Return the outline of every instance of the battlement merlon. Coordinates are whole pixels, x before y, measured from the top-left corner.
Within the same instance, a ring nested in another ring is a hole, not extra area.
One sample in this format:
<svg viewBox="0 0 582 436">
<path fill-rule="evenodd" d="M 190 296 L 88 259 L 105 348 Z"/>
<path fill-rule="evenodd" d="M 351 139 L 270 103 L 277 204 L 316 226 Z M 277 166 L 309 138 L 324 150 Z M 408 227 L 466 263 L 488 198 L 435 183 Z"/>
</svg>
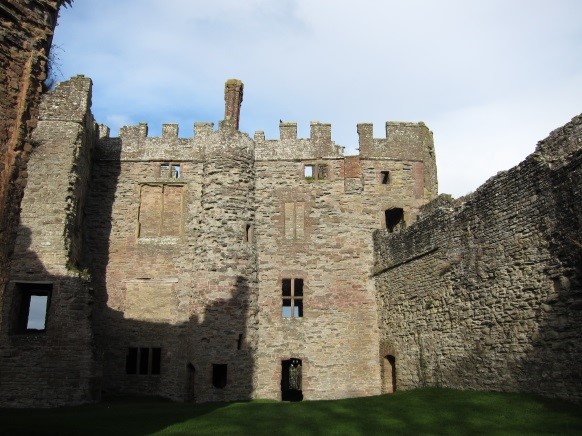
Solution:
<svg viewBox="0 0 582 436">
<path fill-rule="evenodd" d="M 401 160 L 416 160 L 421 161 L 425 159 L 425 154 L 429 151 L 434 155 L 434 145 L 432 133 L 423 122 L 414 123 L 412 122 L 399 122 L 389 121 L 385 123 L 386 134 L 386 138 L 373 138 L 373 123 L 361 123 L 357 125 L 357 130 L 359 137 L 359 153 L 362 158 L 385 158 Z"/>
</svg>

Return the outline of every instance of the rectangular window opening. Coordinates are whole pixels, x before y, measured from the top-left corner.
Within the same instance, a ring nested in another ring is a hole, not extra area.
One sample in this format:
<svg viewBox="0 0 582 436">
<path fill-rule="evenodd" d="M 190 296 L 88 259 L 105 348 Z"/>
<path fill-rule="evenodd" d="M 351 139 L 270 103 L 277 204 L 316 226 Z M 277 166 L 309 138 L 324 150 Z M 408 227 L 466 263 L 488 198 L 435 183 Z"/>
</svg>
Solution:
<svg viewBox="0 0 582 436">
<path fill-rule="evenodd" d="M 304 167 L 304 176 L 306 180 L 323 180 L 328 178 L 328 166 L 325 164 L 305 164 Z"/>
<path fill-rule="evenodd" d="M 178 164 L 172 164 L 171 169 L 172 167 L 171 174 L 171 178 L 177 179 L 181 177 L 181 166 Z"/>
<path fill-rule="evenodd" d="M 303 317 L 303 279 L 298 278 L 292 279 L 283 278 L 282 281 L 282 311 L 281 313 L 283 318 L 299 318 Z"/>
<path fill-rule="evenodd" d="M 388 171 L 381 171 L 380 174 L 380 178 L 381 184 L 382 184 L 386 185 L 390 183 L 390 172 Z"/>
<path fill-rule="evenodd" d="M 159 178 L 169 178 L 176 179 L 181 178 L 181 165 L 176 163 L 166 162 L 160 163 L 159 172 Z"/>
<path fill-rule="evenodd" d="M 252 242 L 253 238 L 253 229 L 251 224 L 248 223 L 245 225 L 244 242 L 249 243 L 247 242 Z"/>
<path fill-rule="evenodd" d="M 152 348 L 146 347 L 129 347 L 126 357 L 126 374 L 131 375 L 160 375 L 161 371 L 161 348 L 157 347 Z"/>
<path fill-rule="evenodd" d="M 16 299 L 19 303 L 16 316 L 15 329 L 18 332 L 45 332 L 53 285 L 49 284 L 23 283 L 16 283 L 15 288 L 17 294 Z"/>
<path fill-rule="evenodd" d="M 160 178 L 168 178 L 170 175 L 170 164 L 168 163 L 162 163 L 160 164 L 160 168 L 159 175 L 160 173 Z"/>
<path fill-rule="evenodd" d="M 142 375 L 147 375 L 149 372 L 149 348 L 140 348 L 139 351 L 139 374 Z"/>
<path fill-rule="evenodd" d="M 221 389 L 226 387 L 227 381 L 227 364 L 212 364 L 213 371 L 212 376 L 212 383 L 214 387 Z"/>
<path fill-rule="evenodd" d="M 137 374 L 138 349 L 139 348 L 132 347 L 128 348 L 128 353 L 126 356 L 126 374 Z"/>
</svg>

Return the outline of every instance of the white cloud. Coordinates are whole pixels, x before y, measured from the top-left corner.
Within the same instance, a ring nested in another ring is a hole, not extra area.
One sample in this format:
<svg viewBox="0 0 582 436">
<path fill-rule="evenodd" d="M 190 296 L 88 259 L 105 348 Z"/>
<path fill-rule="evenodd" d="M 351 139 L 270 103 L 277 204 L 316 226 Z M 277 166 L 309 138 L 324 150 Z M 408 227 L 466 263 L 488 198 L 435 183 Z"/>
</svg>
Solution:
<svg viewBox="0 0 582 436">
<path fill-rule="evenodd" d="M 82 72 L 94 79 L 94 111 L 98 120 L 118 124 L 120 119 L 149 122 L 151 134 L 158 133 L 162 122 L 180 122 L 182 134 L 189 135 L 193 121 L 216 121 L 223 116 L 222 87 L 225 79 L 236 76 L 246 82 L 241 127 L 252 135 L 254 130 L 265 130 L 269 137 L 277 137 L 278 119 L 298 121 L 300 134 L 308 136 L 310 119 L 331 122 L 334 139 L 354 154 L 357 142 L 356 123 L 364 121 L 374 122 L 377 136 L 381 136 L 385 120 L 425 121 L 435 134 L 441 191 L 459 195 L 474 189 L 488 177 L 524 158 L 547 133 L 581 111 L 582 91 L 581 81 L 582 3 L 574 0 L 530 0 L 471 2 L 456 0 L 412 0 L 405 2 L 373 0 L 218 0 L 211 2 L 184 0 L 101 0 L 98 7 L 92 2 L 74 2 L 72 8 L 63 10 L 55 41 L 63 48 L 61 69 L 66 77 Z"/>
</svg>

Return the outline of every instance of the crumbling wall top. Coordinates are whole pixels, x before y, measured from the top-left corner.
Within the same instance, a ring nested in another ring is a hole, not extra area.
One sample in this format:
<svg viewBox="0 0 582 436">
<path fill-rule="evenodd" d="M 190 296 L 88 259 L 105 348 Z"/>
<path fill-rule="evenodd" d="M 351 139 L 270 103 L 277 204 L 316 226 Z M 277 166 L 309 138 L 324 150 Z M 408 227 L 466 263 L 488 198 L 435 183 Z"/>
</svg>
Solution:
<svg viewBox="0 0 582 436">
<path fill-rule="evenodd" d="M 59 83 L 54 90 L 47 93 L 44 97 L 40 105 L 39 121 L 66 121 L 83 122 L 85 115 L 89 112 L 91 105 L 91 101 L 92 83 L 91 79 L 82 75 L 77 75 L 67 81 Z"/>
</svg>

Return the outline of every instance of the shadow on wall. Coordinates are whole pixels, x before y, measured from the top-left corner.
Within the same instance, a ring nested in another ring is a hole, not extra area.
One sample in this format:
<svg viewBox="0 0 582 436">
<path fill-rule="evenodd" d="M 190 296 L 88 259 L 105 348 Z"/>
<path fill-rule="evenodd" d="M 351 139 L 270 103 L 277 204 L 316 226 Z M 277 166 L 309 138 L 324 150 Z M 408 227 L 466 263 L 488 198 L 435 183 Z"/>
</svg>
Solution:
<svg viewBox="0 0 582 436">
<path fill-rule="evenodd" d="M 72 271 L 67 275 L 54 275 L 47 270 L 34 251 L 30 250 L 32 233 L 28 227 L 21 226 L 18 230 L 10 281 L 5 289 L 2 310 L 2 329 L 0 335 L 0 374 L 0 390 L 3 394 L 0 403 L 4 406 L 27 407 L 51 407 L 67 404 L 74 404 L 97 400 L 100 396 L 100 383 L 95 363 L 91 324 L 91 310 L 92 298 L 87 281 L 78 271 Z"/>
<path fill-rule="evenodd" d="M 247 324 L 249 302 L 252 298 L 251 286 L 244 276 L 233 276 L 219 291 L 228 298 L 216 299 L 201 308 L 203 295 L 194 294 L 201 291 L 200 284 L 187 278 L 179 283 L 157 278 L 162 272 L 155 271 L 155 266 L 146 265 L 152 277 L 130 280 L 113 270 L 109 272 L 111 257 L 118 254 L 111 253 L 112 213 L 114 201 L 123 208 L 123 198 L 128 192 L 118 192 L 118 182 L 121 171 L 120 157 L 121 145 L 118 138 L 110 138 L 105 157 L 95 159 L 86 207 L 84 264 L 89 265 L 95 297 L 94 318 L 93 326 L 100 365 L 103 369 L 102 384 L 104 395 L 120 395 L 131 394 L 159 396 L 181 401 L 226 401 L 250 399 L 253 391 L 255 349 Z M 141 301 L 137 301 L 147 314 L 132 309 L 130 304 L 141 296 Z M 142 247 L 137 246 L 135 256 L 126 261 L 146 262 L 138 255 Z M 112 298 L 118 298 L 125 293 L 125 302 L 107 301 Z M 121 290 L 114 297 L 107 288 Z M 110 309 L 114 305 L 125 307 L 124 311 Z M 159 255 L 172 257 L 172 252 L 164 251 Z M 174 307 L 168 309 L 168 301 L 173 301 Z"/>
</svg>

